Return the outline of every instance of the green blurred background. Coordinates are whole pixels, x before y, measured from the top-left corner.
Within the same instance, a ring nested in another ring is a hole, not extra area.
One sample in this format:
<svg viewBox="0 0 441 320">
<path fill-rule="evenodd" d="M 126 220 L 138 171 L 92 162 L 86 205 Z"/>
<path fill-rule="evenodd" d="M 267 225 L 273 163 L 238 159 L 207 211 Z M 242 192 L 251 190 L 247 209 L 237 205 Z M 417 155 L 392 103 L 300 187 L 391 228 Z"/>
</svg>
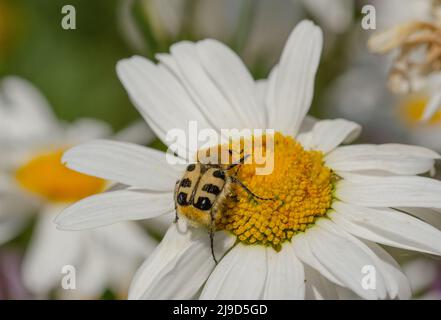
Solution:
<svg viewBox="0 0 441 320">
<path fill-rule="evenodd" d="M 119 129 L 137 117 L 137 113 L 130 104 L 123 89 L 116 76 L 115 65 L 118 60 L 132 54 L 117 29 L 117 16 L 118 1 L 113 0 L 99 1 L 77 0 L 64 1 L 52 0 L 0 0 L 0 75 L 19 75 L 29 80 L 37 86 L 47 98 L 59 117 L 66 120 L 72 120 L 81 116 L 94 117 L 108 121 L 115 129 Z M 76 30 L 64 30 L 61 26 L 61 8 L 67 4 L 75 5 L 76 11 Z"/>
</svg>

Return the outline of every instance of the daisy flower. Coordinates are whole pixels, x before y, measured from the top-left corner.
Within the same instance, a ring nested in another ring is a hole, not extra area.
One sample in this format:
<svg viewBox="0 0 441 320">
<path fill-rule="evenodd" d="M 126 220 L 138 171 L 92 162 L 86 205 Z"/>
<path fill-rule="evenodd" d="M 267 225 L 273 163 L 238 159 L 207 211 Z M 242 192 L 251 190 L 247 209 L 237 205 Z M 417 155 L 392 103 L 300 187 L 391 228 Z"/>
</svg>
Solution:
<svg viewBox="0 0 441 320">
<path fill-rule="evenodd" d="M 160 139 L 166 143 L 169 130 L 178 128 L 186 132 L 189 121 L 197 120 L 199 128 L 267 128 L 274 129 L 274 168 L 270 175 L 255 175 L 255 164 L 242 164 L 237 176 L 255 193 L 272 201 L 256 201 L 240 188 L 233 187 L 233 193 L 227 197 L 216 222 L 217 231 L 214 237 L 214 250 L 218 265 L 213 260 L 207 230 L 177 223 L 171 225 L 160 244 L 139 269 L 130 287 L 129 299 L 302 299 L 343 298 L 357 296 L 369 299 L 410 298 L 408 281 L 397 263 L 379 244 L 441 255 L 441 231 L 413 215 L 434 214 L 433 208 L 441 208 L 441 182 L 417 175 L 432 170 L 437 153 L 421 147 L 397 144 L 338 146 L 353 141 L 362 129 L 355 123 L 341 119 L 316 121 L 306 117 L 313 96 L 314 80 L 322 48 L 322 31 L 310 21 L 302 21 L 291 33 L 279 61 L 266 81 L 255 82 L 238 56 L 231 50 L 215 40 L 206 40 L 195 43 L 185 41 L 172 45 L 170 54 L 158 54 L 158 64 L 137 56 L 118 62 L 117 72 L 134 104 Z M 121 221 L 151 218 L 174 211 L 174 186 L 187 170 L 183 165 L 170 165 L 164 153 L 132 144 L 98 140 L 69 149 L 61 159 L 70 169 L 129 185 L 127 189 L 95 195 L 80 201 L 62 212 L 56 219 L 59 228 L 72 230 L 92 228 Z M 366 286 L 366 271 L 375 270 L 373 286 Z M 186 157 L 188 152 L 178 152 L 177 156 Z"/>
<path fill-rule="evenodd" d="M 22 273 L 25 285 L 36 297 L 46 297 L 52 289 L 57 289 L 61 296 L 87 298 L 98 297 L 107 288 L 114 289 L 116 294 L 125 294 L 130 278 L 140 262 L 154 247 L 155 241 L 144 234 L 142 229 L 130 222 L 86 232 L 65 232 L 57 230 L 53 220 L 56 215 L 69 204 L 88 196 L 105 190 L 110 185 L 106 181 L 72 171 L 61 165 L 60 160 L 64 150 L 78 143 L 97 138 L 110 137 L 111 131 L 107 125 L 97 120 L 83 119 L 71 124 L 63 123 L 56 119 L 43 96 L 28 82 L 16 77 L 7 77 L 1 83 L 0 108 L 0 148 L 2 156 L 0 162 L 0 239 L 4 243 L 18 234 L 29 221 L 29 213 L 38 212 L 36 223 L 23 263 Z M 61 290 L 62 269 L 66 264 L 76 267 L 76 290 Z M 149 133 L 137 125 L 118 134 L 117 139 L 136 135 L 134 131 Z"/>
<path fill-rule="evenodd" d="M 439 40 L 441 36 L 441 3 L 437 0 L 412 0 L 413 15 L 409 16 L 409 10 L 404 9 L 393 11 L 393 15 L 397 15 L 401 17 L 408 17 L 405 21 L 394 25 L 381 32 L 375 34 L 368 40 L 368 46 L 372 52 L 382 54 L 394 52 L 395 54 L 389 76 L 388 85 L 392 92 L 402 94 L 423 90 L 430 93 L 430 99 L 426 104 L 422 119 L 428 122 L 441 106 L 441 83 L 440 79 L 441 65 L 441 44 Z M 390 16 L 385 11 L 382 15 Z M 385 8 L 391 8 L 389 3 Z"/>
</svg>

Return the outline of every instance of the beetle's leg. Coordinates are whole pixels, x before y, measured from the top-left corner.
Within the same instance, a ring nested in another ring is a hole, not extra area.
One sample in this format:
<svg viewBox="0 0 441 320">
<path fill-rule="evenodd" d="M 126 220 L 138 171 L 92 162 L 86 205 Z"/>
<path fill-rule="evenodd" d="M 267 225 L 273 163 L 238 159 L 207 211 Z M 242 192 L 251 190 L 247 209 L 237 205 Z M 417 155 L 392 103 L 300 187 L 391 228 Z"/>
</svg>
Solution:
<svg viewBox="0 0 441 320">
<path fill-rule="evenodd" d="M 213 211 L 213 207 L 210 211 L 210 215 L 211 219 L 210 224 L 210 242 L 212 257 L 215 262 L 217 266 L 218 262 L 215 255 L 214 248 L 214 243 L 215 221 Z"/>
<path fill-rule="evenodd" d="M 174 194 L 175 213 L 175 216 L 174 223 L 177 223 L 179 219 L 177 211 L 177 193 L 180 182 L 180 180 L 178 180 L 175 185 Z"/>
<path fill-rule="evenodd" d="M 243 182 L 236 177 L 234 176 L 232 176 L 230 177 L 233 183 L 237 183 L 238 184 L 250 195 L 255 198 L 262 200 L 274 200 L 274 198 L 264 198 L 257 195 L 252 192 L 248 187 L 243 184 Z"/>
</svg>

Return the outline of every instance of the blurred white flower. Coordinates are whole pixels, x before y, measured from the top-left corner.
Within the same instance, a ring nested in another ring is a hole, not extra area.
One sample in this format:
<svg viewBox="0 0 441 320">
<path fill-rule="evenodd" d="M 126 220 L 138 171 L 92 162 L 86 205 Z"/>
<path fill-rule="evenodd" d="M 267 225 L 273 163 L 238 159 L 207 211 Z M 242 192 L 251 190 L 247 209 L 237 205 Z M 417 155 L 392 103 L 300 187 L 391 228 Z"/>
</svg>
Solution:
<svg viewBox="0 0 441 320">
<path fill-rule="evenodd" d="M 441 83 L 440 74 L 435 74 L 426 78 L 413 92 L 397 95 L 392 93 L 387 89 L 386 84 L 392 57 L 380 57 L 366 50 L 366 43 L 370 33 L 356 27 L 352 32 L 351 41 L 348 51 L 352 53 L 349 57 L 345 72 L 340 75 L 327 87 L 323 96 L 320 101 L 326 116 L 336 116 L 350 118 L 362 124 L 364 129 L 364 139 L 373 142 L 387 142 L 400 141 L 424 146 L 441 151 L 441 121 L 438 121 L 440 115 L 430 112 L 439 102 Z M 368 1 L 377 7 L 377 20 L 379 28 L 390 26 L 392 20 L 396 22 L 403 22 L 410 16 L 424 16 L 430 8 L 430 2 L 423 0 L 410 0 L 407 6 L 403 6 L 401 1 L 390 0 L 392 1 Z M 425 122 L 420 120 L 428 118 Z"/>
<path fill-rule="evenodd" d="M 371 56 L 366 55 L 349 66 L 347 71 L 335 79 L 331 85 L 327 87 L 320 103 L 324 105 L 323 109 L 326 116 L 351 118 L 364 126 L 364 139 L 373 142 L 391 142 L 398 141 L 420 145 L 441 151 L 441 113 L 437 112 L 427 121 L 420 121 L 434 92 L 432 84 L 414 93 L 403 95 L 392 95 L 383 84 L 386 79 L 385 66 L 377 61 Z"/>
<path fill-rule="evenodd" d="M 270 0 L 200 0 L 141 0 L 143 11 L 155 38 L 173 40 L 178 39 L 191 33 L 192 37 L 196 39 L 213 38 L 224 42 L 237 44 L 238 39 L 243 42 L 243 55 L 246 62 L 252 64 L 259 62 L 271 65 L 276 61 L 287 37 L 294 26 L 302 19 L 309 15 L 325 30 L 325 36 L 332 36 L 345 32 L 350 26 L 353 20 L 354 0 Z M 134 2 L 124 0 L 120 22 L 126 38 L 138 49 L 143 48 L 142 38 L 129 8 Z M 328 45 L 333 41 L 327 41 Z"/>
<path fill-rule="evenodd" d="M 322 0 L 291 0 L 297 2 L 301 2 L 311 13 L 316 19 L 316 21 L 325 31 L 329 31 L 335 33 L 340 33 L 346 31 L 351 24 L 353 19 L 354 5 L 354 0 L 338 0 L 334 1 Z"/>
<path fill-rule="evenodd" d="M 431 0 L 406 0 L 406 5 L 403 5 L 403 0 L 389 0 L 385 1 L 381 0 L 367 0 L 362 2 L 365 4 L 372 4 L 376 9 L 376 15 L 377 29 L 384 29 L 412 20 L 424 20 L 431 16 L 431 7 L 432 3 Z"/>
<path fill-rule="evenodd" d="M 373 52 L 381 54 L 394 53 L 393 63 L 390 68 L 388 84 L 391 91 L 398 94 L 407 94 L 423 90 L 427 92 L 430 87 L 430 97 L 421 119 L 427 122 L 441 106 L 441 82 L 432 79 L 441 77 L 441 15 L 441 3 L 437 0 L 410 0 L 408 5 L 404 6 L 396 1 L 383 1 L 376 3 L 379 20 L 386 24 L 386 17 L 394 17 L 399 22 L 390 26 L 385 30 L 376 33 L 368 40 L 368 47 Z"/>
<path fill-rule="evenodd" d="M 9 249 L 5 249 L 0 252 L 0 300 L 15 299 L 28 299 L 31 297 L 24 287 L 21 275 L 20 273 L 21 257 L 19 250 Z"/>
<path fill-rule="evenodd" d="M 143 233 L 142 229 L 132 223 L 124 223 L 91 231 L 79 232 L 58 231 L 52 219 L 69 204 L 89 195 L 103 191 L 110 185 L 106 181 L 77 173 L 68 169 L 61 164 L 61 156 L 65 149 L 87 140 L 111 136 L 111 130 L 105 123 L 90 119 L 83 119 L 70 124 L 64 123 L 56 119 L 43 96 L 29 82 L 17 77 L 7 77 L 1 82 L 0 95 L 0 209 L 0 239 L 3 244 L 16 235 L 29 220 L 31 213 L 38 213 L 36 224 L 23 263 L 22 273 L 26 287 L 38 297 L 46 297 L 53 288 L 63 297 L 97 298 L 106 288 L 114 289 L 117 294 L 125 294 L 128 282 L 141 259 L 147 256 L 155 245 L 155 241 Z M 118 139 L 135 138 L 137 142 L 145 142 L 153 137 L 144 124 L 137 124 L 115 135 Z M 66 264 L 77 268 L 77 290 L 61 290 L 62 268 Z"/>
<path fill-rule="evenodd" d="M 184 210 L 180 211 L 180 223 L 171 225 L 163 240 L 139 270 L 131 285 L 129 299 L 189 298 L 216 299 L 313 299 L 359 297 L 370 299 L 410 298 L 408 281 L 393 258 L 378 244 L 441 255 L 441 231 L 425 222 L 408 214 L 410 208 L 419 208 L 424 213 L 433 213 L 432 208 L 441 208 L 441 182 L 418 175 L 432 170 L 438 154 L 425 148 L 396 144 L 338 146 L 353 141 L 362 129 L 355 123 L 341 119 L 317 121 L 306 118 L 313 96 L 315 75 L 320 61 L 323 40 L 321 30 L 309 21 L 303 21 L 291 33 L 279 61 L 267 80 L 255 82 L 241 60 L 232 50 L 215 40 L 176 43 L 170 48 L 171 53 L 158 55 L 159 64 L 138 56 L 118 62 L 117 72 L 134 104 L 163 142 L 170 144 L 166 137 L 169 130 L 178 128 L 187 132 L 189 121 L 198 121 L 198 128 L 212 128 L 218 132 L 223 128 L 272 128 L 278 131 L 275 135 L 275 165 L 272 173 L 264 176 L 255 176 L 252 165 L 243 164 L 237 174 L 239 178 L 257 194 L 275 200 L 254 202 L 240 187 L 234 189 L 234 196 L 225 200 L 225 207 L 216 223 L 214 250 L 219 263 L 215 264 L 212 258 L 207 230 L 186 225 Z M 174 190 L 176 182 L 187 171 L 183 165 L 172 165 L 166 161 L 165 153 L 131 144 L 99 140 L 74 147 L 65 153 L 63 159 L 68 167 L 84 173 L 130 185 L 128 189 L 91 196 L 64 210 L 55 221 L 61 228 L 75 230 L 111 224 L 119 221 L 155 217 L 174 210 Z M 363 283 L 367 267 L 375 270 L 375 286 L 366 288 Z M 187 158 L 185 150 L 178 151 L 178 157 Z M 313 126 L 305 127 L 305 119 Z M 188 171 L 194 170 L 194 166 L 187 166 Z"/>
<path fill-rule="evenodd" d="M 434 259 L 419 257 L 403 264 L 403 271 L 409 279 L 412 290 L 416 295 L 416 299 L 433 300 L 441 300 L 441 289 L 439 286 L 441 278 L 441 269 L 440 262 Z"/>
</svg>

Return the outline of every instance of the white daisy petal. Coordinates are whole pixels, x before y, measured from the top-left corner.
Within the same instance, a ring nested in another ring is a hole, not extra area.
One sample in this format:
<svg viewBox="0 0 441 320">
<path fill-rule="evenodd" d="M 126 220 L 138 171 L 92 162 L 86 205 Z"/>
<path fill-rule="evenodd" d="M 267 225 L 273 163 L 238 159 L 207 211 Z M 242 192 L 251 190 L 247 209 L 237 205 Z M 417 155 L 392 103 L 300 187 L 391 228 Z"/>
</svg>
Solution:
<svg viewBox="0 0 441 320">
<path fill-rule="evenodd" d="M 27 138 L 35 138 L 35 136 L 47 135 L 53 130 L 57 122 L 47 101 L 35 87 L 29 82 L 21 78 L 14 76 L 5 77 L 1 82 L 0 93 L 2 99 L 0 99 L 0 141 L 4 139 Z"/>
<path fill-rule="evenodd" d="M 389 208 L 380 208 L 376 209 L 353 205 L 340 202 L 334 202 L 332 206 L 335 212 L 330 212 L 328 216 L 337 224 L 348 232 L 365 239 L 379 243 L 400 248 L 441 255 L 441 231 L 422 221 L 411 216 Z"/>
<path fill-rule="evenodd" d="M 296 139 L 304 148 L 304 149 L 309 150 L 314 143 L 313 138 L 312 131 L 308 131 L 310 132 L 304 132 L 299 134 Z"/>
<path fill-rule="evenodd" d="M 178 75 L 171 70 L 168 66 L 177 63 L 168 55 L 162 55 L 157 57 L 167 61 L 167 68 L 163 64 L 157 65 L 142 57 L 137 56 L 119 61 L 117 65 L 117 73 L 121 81 L 128 93 L 133 103 L 156 134 L 164 143 L 169 145 L 174 142 L 169 140 L 167 134 L 177 129 L 181 130 L 188 134 L 189 121 L 195 121 L 199 128 L 207 128 L 212 127 L 211 125 L 202 114 L 197 104 L 191 97 L 182 84 L 177 78 Z M 183 145 L 179 139 L 176 143 L 179 147 L 177 151 L 180 156 L 184 158 L 189 158 L 185 150 L 189 150 L 194 153 L 198 150 L 192 150 L 191 146 Z"/>
<path fill-rule="evenodd" d="M 321 220 L 317 223 L 322 227 L 338 236 L 342 236 L 349 240 L 356 245 L 371 259 L 372 263 L 371 265 L 365 265 L 365 267 L 373 267 L 373 269 L 362 270 L 363 275 L 366 275 L 371 272 L 375 271 L 374 275 L 376 280 L 375 286 L 375 290 L 381 291 L 385 288 L 390 298 L 394 298 L 398 297 L 403 298 L 410 298 L 410 290 L 408 282 L 398 265 L 386 252 L 377 245 L 368 241 L 362 241 L 346 232 L 328 219 L 319 219 Z M 378 288 L 379 285 L 382 288 Z"/>
<path fill-rule="evenodd" d="M 190 299 L 198 292 L 214 267 L 215 263 L 211 254 L 209 237 L 207 233 L 201 230 L 194 229 L 190 232 L 181 233 L 174 223 L 168 231 L 159 245 L 153 253 L 143 264 L 137 272 L 132 282 L 129 292 L 129 299 Z M 215 254 L 218 259 L 234 244 L 234 238 L 223 232 L 215 233 Z"/>
<path fill-rule="evenodd" d="M 441 211 L 436 209 L 430 208 L 432 209 L 424 208 L 404 208 L 398 207 L 397 210 L 400 210 L 412 215 L 428 223 L 434 227 L 440 230 L 441 230 Z"/>
<path fill-rule="evenodd" d="M 265 280 L 267 272 L 267 257 L 265 248 L 258 246 L 249 246 L 239 243 L 230 251 L 226 255 L 219 263 L 213 271 L 204 287 L 200 298 L 209 300 L 214 299 L 223 300 L 221 299 L 232 300 L 242 299 L 240 300 L 258 299 L 262 298 L 265 285 Z"/>
<path fill-rule="evenodd" d="M 431 208 L 429 207 L 441 208 L 441 182 L 433 179 L 416 176 L 394 176 L 382 177 L 355 175 L 345 175 L 353 181 L 345 180 L 337 182 L 336 187 L 335 196 L 339 199 L 345 202 L 357 205 L 371 207 L 422 207 Z"/>
<path fill-rule="evenodd" d="M 109 283 L 109 260 L 99 248 L 96 248 L 94 244 L 88 241 L 83 244 L 81 259 L 75 266 L 76 270 L 76 290 L 60 290 L 60 298 L 73 300 L 80 299 L 98 298 L 103 294 Z M 124 265 L 127 262 L 123 262 Z"/>
<path fill-rule="evenodd" d="M 166 162 L 166 154 L 162 152 L 149 148 L 123 142 L 100 140 L 95 140 L 72 148 L 63 154 L 62 162 L 69 168 L 90 175 L 136 187 L 159 191 L 173 191 L 176 181 L 181 174 L 184 167 L 176 165 L 172 166 Z M 174 157 L 171 155 L 167 155 L 167 157 Z"/>
<path fill-rule="evenodd" d="M 367 173 L 344 172 L 346 171 L 336 171 L 336 172 L 340 178 L 348 182 L 355 183 L 365 183 L 366 181 L 370 181 L 375 178 L 378 177 L 387 177 L 392 175 L 383 172 L 379 172 L 371 171 L 366 174 Z"/>
<path fill-rule="evenodd" d="M 263 299 L 303 300 L 305 295 L 305 277 L 303 264 L 299 261 L 290 245 L 285 245 L 280 252 L 276 252 L 272 247 L 267 248 L 267 266 L 268 270 L 264 292 Z"/>
<path fill-rule="evenodd" d="M 173 193 L 152 193 L 140 190 L 120 190 L 94 195 L 86 198 L 76 203 L 62 211 L 55 220 L 59 229 L 68 230 L 77 230 L 88 229 L 112 224 L 121 221 L 147 219 L 151 218 L 174 211 L 173 197 Z"/>
<path fill-rule="evenodd" d="M 386 289 L 384 285 L 384 281 L 381 274 L 376 273 L 376 284 L 375 288 L 364 289 L 363 284 L 364 270 L 365 266 L 372 266 L 376 267 L 376 263 L 371 254 L 362 248 L 355 238 L 348 235 L 341 231 L 338 233 L 332 231 L 328 225 L 331 223 L 329 219 L 321 219 L 316 222 L 317 227 L 309 229 L 306 233 L 312 252 L 319 261 L 324 266 L 338 279 L 348 288 L 355 292 L 358 295 L 366 299 L 384 299 L 386 295 Z"/>
<path fill-rule="evenodd" d="M 198 105 L 205 116 L 210 119 L 215 119 L 214 123 L 216 124 L 215 129 L 228 128 L 242 128 L 247 122 L 240 110 L 238 110 L 230 103 L 216 83 L 206 71 L 200 60 L 196 45 L 192 42 L 184 41 L 172 45 L 170 49 L 172 56 L 176 62 L 182 79 L 182 83 L 188 91 L 194 101 L 197 101 Z M 228 69 L 224 72 L 230 72 Z"/>
<path fill-rule="evenodd" d="M 217 40 L 209 39 L 198 42 L 196 45 L 198 55 L 203 66 L 213 82 L 215 83 L 231 105 L 235 108 L 236 112 L 242 114 L 240 118 L 244 120 L 243 125 L 249 128 L 265 128 L 264 116 L 261 112 L 255 92 L 255 83 L 249 71 L 235 52 Z"/>
<path fill-rule="evenodd" d="M 101 250 L 109 250 L 115 255 L 120 254 L 121 256 L 142 257 L 146 257 L 153 252 L 158 243 L 152 237 L 147 235 L 143 229 L 137 224 L 130 222 L 123 222 L 95 229 L 91 232 L 91 236 L 97 245 L 101 246 Z"/>
<path fill-rule="evenodd" d="M 339 298 L 336 285 L 323 276 L 318 271 L 306 265 L 304 266 L 305 274 L 305 300 L 334 300 Z"/>
<path fill-rule="evenodd" d="M 362 298 L 349 289 L 344 287 L 338 287 L 337 285 L 336 289 L 339 301 L 340 300 L 359 300 Z"/>
<path fill-rule="evenodd" d="M 353 145 L 340 147 L 328 154 L 325 158 L 326 165 L 337 171 L 352 171 L 375 170 L 380 170 L 402 175 L 414 175 L 424 173 L 430 171 L 434 165 L 434 159 L 441 158 L 439 154 L 426 148 L 415 146 L 397 144 L 365 145 Z"/>
<path fill-rule="evenodd" d="M 320 150 L 327 154 L 341 144 L 351 142 L 357 138 L 361 132 L 361 126 L 356 123 L 342 119 L 335 119 L 333 120 L 322 120 L 317 122 L 310 133 L 304 133 L 299 135 L 298 140 L 303 144 L 305 148 L 315 150 Z"/>
<path fill-rule="evenodd" d="M 315 74 L 320 60 L 323 38 L 321 30 L 310 21 L 302 21 L 292 32 L 283 51 L 276 76 L 274 91 L 269 90 L 268 94 L 273 94 L 273 99 L 270 103 L 269 108 L 269 128 L 273 128 L 281 131 L 281 132 L 295 136 L 299 129 L 304 118 L 310 107 L 313 95 Z"/>
<path fill-rule="evenodd" d="M 331 272 L 329 272 L 327 268 L 321 264 L 317 258 L 313 255 L 308 240 L 308 236 L 304 233 L 299 233 L 293 238 L 292 245 L 297 257 L 304 263 L 309 266 L 315 269 L 332 282 L 341 286 L 344 284 L 336 278 Z"/>
<path fill-rule="evenodd" d="M 2 193 L 0 189 L 0 245 L 10 240 L 19 234 L 25 227 L 29 223 L 30 213 L 36 209 L 36 204 L 23 197 L 22 194 L 18 194 Z"/>
<path fill-rule="evenodd" d="M 0 193 L 3 194 L 10 191 L 13 188 L 14 184 L 13 178 L 9 176 L 10 175 L 4 172 L 2 172 L 0 174 Z M 3 163 L 4 158 L 3 160 L 0 160 L 0 166 L 3 167 L 7 168 L 9 164 L 9 160 L 8 163 Z M 3 168 L 1 168 L 2 170 L 3 171 Z"/>
<path fill-rule="evenodd" d="M 61 273 L 64 266 L 69 265 L 77 267 L 83 244 L 82 234 L 78 232 L 58 231 L 52 221 L 55 214 L 61 210 L 60 208 L 50 208 L 46 212 L 42 212 L 34 231 L 33 237 L 24 259 L 22 272 L 24 282 L 27 288 L 38 295 L 43 295 L 55 288 L 59 288 L 63 274 Z"/>
<path fill-rule="evenodd" d="M 366 246 L 378 257 L 379 261 L 379 265 L 382 273 L 387 284 L 388 288 L 389 297 L 393 299 L 395 298 L 404 299 L 410 299 L 412 294 L 409 282 L 406 276 L 396 261 L 382 248 L 378 245 L 372 242 L 368 241 L 363 241 Z"/>
</svg>

